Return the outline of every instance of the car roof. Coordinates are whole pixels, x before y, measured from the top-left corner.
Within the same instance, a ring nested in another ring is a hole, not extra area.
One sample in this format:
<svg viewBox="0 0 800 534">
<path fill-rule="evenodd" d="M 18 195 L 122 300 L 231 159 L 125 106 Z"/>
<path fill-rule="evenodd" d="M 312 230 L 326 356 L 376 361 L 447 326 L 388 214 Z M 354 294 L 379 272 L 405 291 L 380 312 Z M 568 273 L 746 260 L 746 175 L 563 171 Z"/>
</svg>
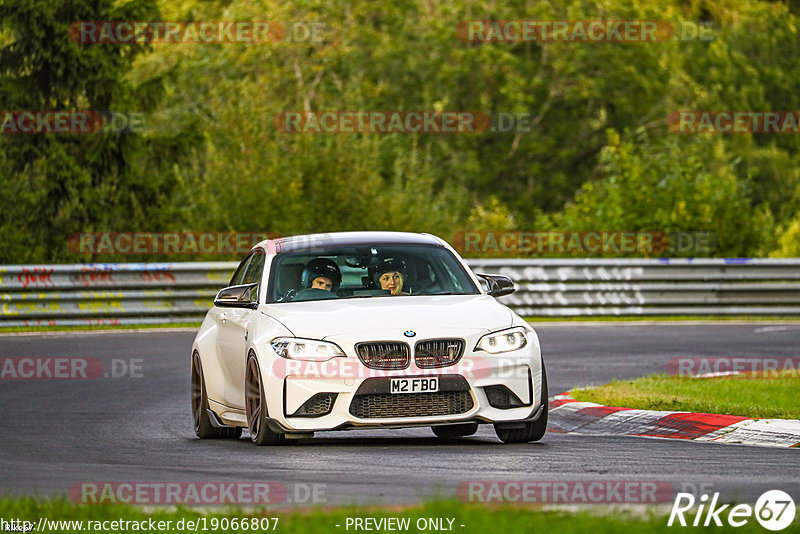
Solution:
<svg viewBox="0 0 800 534">
<path fill-rule="evenodd" d="M 337 232 L 302 235 L 266 240 L 257 245 L 277 254 L 313 248 L 329 248 L 376 244 L 436 245 L 443 246 L 441 240 L 431 234 L 403 232 L 379 231 L 356 231 L 354 232 Z"/>
</svg>

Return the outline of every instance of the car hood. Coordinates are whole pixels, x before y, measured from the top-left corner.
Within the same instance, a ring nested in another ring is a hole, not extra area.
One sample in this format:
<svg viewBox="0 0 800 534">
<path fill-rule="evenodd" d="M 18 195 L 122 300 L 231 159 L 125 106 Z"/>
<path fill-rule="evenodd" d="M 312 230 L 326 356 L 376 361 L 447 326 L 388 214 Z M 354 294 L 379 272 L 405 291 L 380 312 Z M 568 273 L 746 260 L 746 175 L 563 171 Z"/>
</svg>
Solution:
<svg viewBox="0 0 800 534">
<path fill-rule="evenodd" d="M 380 297 L 273 304 L 268 305 L 264 313 L 281 322 L 296 336 L 318 339 L 334 336 L 355 334 L 367 331 L 382 331 L 395 330 L 399 333 L 410 330 L 420 333 L 438 330 L 491 331 L 511 327 L 513 319 L 512 311 L 489 295 L 454 295 L 440 296 Z"/>
</svg>

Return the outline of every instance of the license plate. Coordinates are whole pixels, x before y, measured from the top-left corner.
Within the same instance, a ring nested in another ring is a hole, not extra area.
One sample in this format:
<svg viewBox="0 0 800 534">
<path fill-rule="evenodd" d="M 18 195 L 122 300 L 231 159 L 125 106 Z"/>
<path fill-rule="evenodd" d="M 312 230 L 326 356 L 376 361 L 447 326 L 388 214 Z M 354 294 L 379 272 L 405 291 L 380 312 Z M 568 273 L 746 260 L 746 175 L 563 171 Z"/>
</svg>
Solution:
<svg viewBox="0 0 800 534">
<path fill-rule="evenodd" d="M 390 393 L 394 394 L 413 393 L 438 392 L 439 388 L 439 380 L 437 376 L 432 378 L 402 378 L 390 379 Z"/>
</svg>

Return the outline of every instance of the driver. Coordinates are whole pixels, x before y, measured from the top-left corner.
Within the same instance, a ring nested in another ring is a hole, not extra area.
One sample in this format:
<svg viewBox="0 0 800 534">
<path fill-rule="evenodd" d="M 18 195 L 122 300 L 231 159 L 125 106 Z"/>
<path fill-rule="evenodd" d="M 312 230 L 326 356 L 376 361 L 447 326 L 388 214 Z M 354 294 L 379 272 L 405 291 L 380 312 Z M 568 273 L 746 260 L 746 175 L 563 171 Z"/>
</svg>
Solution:
<svg viewBox="0 0 800 534">
<path fill-rule="evenodd" d="M 317 258 L 309 262 L 304 268 L 302 273 L 301 282 L 303 290 L 311 289 L 332 292 L 336 291 L 342 280 L 341 273 L 338 266 L 334 261 L 324 258 Z"/>
</svg>

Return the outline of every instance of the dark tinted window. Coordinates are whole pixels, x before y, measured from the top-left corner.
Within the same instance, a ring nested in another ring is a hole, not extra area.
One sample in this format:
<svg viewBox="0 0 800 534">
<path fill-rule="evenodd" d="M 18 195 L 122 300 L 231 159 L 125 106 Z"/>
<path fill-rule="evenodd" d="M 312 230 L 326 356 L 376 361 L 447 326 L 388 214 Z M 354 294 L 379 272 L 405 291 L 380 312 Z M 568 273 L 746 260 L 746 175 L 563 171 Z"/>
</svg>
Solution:
<svg viewBox="0 0 800 534">
<path fill-rule="evenodd" d="M 270 274 L 270 292 L 267 302 L 290 302 L 344 298 L 386 297 L 455 294 L 479 294 L 478 289 L 463 266 L 451 252 L 443 247 L 432 245 L 377 244 L 370 245 L 342 247 L 327 249 L 319 247 L 312 250 L 284 253 L 277 256 Z M 337 265 L 341 275 L 341 282 L 332 292 L 308 287 L 313 280 L 304 280 L 303 272 L 306 265 L 318 258 L 328 259 Z M 402 289 L 393 296 L 390 290 L 381 289 L 379 271 L 390 263 L 402 276 Z"/>
<path fill-rule="evenodd" d="M 229 286 L 241 285 L 247 266 L 249 262 L 252 257 L 252 253 L 242 260 L 234 274 L 229 284 Z"/>
<path fill-rule="evenodd" d="M 247 267 L 245 274 L 241 283 L 243 284 L 260 283 L 262 278 L 263 271 L 265 263 L 265 255 L 263 251 L 257 249 L 253 254 L 250 262 Z"/>
</svg>

